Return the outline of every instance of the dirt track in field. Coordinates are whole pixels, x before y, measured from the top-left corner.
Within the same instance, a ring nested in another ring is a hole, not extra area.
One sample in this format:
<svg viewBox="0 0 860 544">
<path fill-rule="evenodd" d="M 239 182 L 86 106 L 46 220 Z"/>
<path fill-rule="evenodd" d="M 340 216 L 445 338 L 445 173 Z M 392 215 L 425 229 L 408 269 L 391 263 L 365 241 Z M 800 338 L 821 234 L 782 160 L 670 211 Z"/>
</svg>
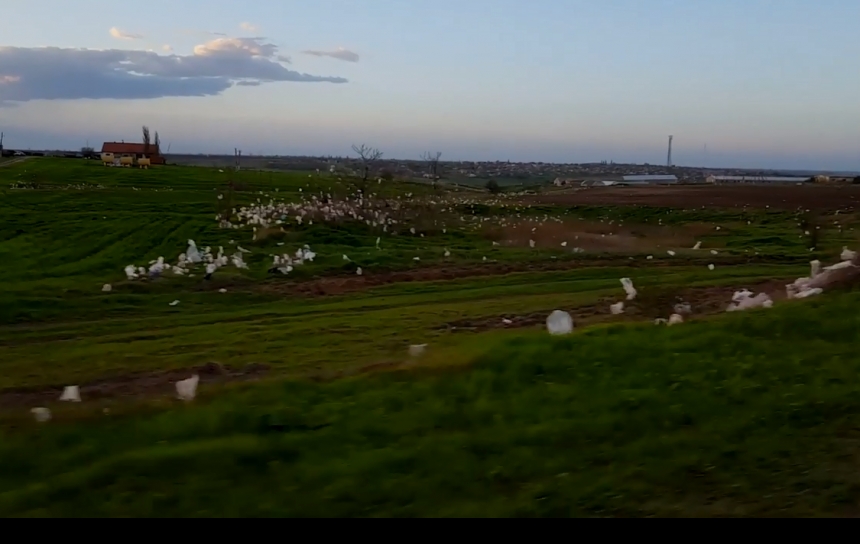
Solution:
<svg viewBox="0 0 860 544">
<path fill-rule="evenodd" d="M 124 374 L 93 381 L 79 386 L 82 399 L 89 401 L 116 398 L 134 398 L 158 396 L 176 396 L 175 382 L 186 379 L 197 373 L 200 378 L 200 384 L 215 384 L 239 381 L 251 381 L 263 377 L 269 370 L 268 365 L 251 364 L 241 369 L 235 369 L 215 363 L 209 363 L 195 368 Z M 42 406 L 56 402 L 63 390 L 62 385 L 53 387 L 42 387 L 7 389 L 0 392 L 0 407 L 31 406 Z"/>
<path fill-rule="evenodd" d="M 354 275 L 317 278 L 305 281 L 272 281 L 253 286 L 254 291 L 283 295 L 293 295 L 313 297 L 342 295 L 391 284 L 417 282 L 449 281 L 469 278 L 498 276 L 515 273 L 560 271 L 599 267 L 658 268 L 685 266 L 700 266 L 704 268 L 713 263 L 718 267 L 735 265 L 774 262 L 764 257 L 715 257 L 702 250 L 702 256 L 695 258 L 658 259 L 647 260 L 643 257 L 632 259 L 621 257 L 614 259 L 590 259 L 540 262 L 541 263 L 489 263 L 485 265 L 458 267 L 430 267 L 394 272 L 381 272 L 359 276 Z M 222 285 L 218 284 L 206 288 L 215 289 Z M 787 264 L 783 258 L 779 264 Z"/>
<path fill-rule="evenodd" d="M 786 296 L 785 286 L 795 278 L 769 280 L 751 285 L 687 288 L 683 289 L 658 288 L 649 290 L 642 290 L 636 300 L 625 303 L 625 312 L 621 315 L 611 315 L 609 305 L 625 300 L 624 294 L 619 287 L 619 295 L 615 297 L 605 297 L 596 304 L 567 309 L 560 308 L 570 313 L 576 326 L 588 325 L 611 322 L 618 323 L 651 321 L 658 318 L 667 319 L 674 311 L 674 305 L 683 302 L 690 304 L 692 309 L 692 317 L 723 313 L 731 302 L 732 295 L 740 289 L 747 288 L 756 293 L 768 293 L 774 301 L 784 300 Z M 438 330 L 447 330 L 453 333 L 480 332 L 497 329 L 543 328 L 550 310 L 522 315 L 507 314 L 460 320 L 442 325 Z"/>
<path fill-rule="evenodd" d="M 843 210 L 860 207 L 860 186 L 803 186 L 791 185 L 773 186 L 751 185 L 729 186 L 703 186 L 614 187 L 578 189 L 573 192 L 540 195 L 526 198 L 526 202 L 533 204 L 552 205 L 604 205 L 621 206 L 638 205 L 681 208 L 744 208 L 786 210 L 808 209 L 821 210 Z"/>
</svg>

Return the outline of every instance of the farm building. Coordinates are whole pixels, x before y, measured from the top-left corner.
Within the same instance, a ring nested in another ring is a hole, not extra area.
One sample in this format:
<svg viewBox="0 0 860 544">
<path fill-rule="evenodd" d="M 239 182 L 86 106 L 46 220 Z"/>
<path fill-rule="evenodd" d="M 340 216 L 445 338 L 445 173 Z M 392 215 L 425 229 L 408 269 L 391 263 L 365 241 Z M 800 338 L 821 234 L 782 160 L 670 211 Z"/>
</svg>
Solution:
<svg viewBox="0 0 860 544">
<path fill-rule="evenodd" d="M 102 148 L 101 154 L 111 154 L 116 157 L 130 156 L 136 159 L 150 159 L 151 165 L 160 165 L 166 162 L 157 145 L 149 144 L 148 150 L 143 143 L 105 142 Z"/>
<path fill-rule="evenodd" d="M 580 187 L 607 187 L 616 185 L 620 182 L 614 181 L 605 181 L 592 180 L 588 180 L 581 182 Z"/>
<path fill-rule="evenodd" d="M 621 183 L 626 185 L 635 184 L 671 184 L 679 182 L 677 176 L 673 175 L 629 175 L 627 176 L 623 176 Z"/>
<path fill-rule="evenodd" d="M 811 178 L 806 177 L 774 176 L 708 176 L 705 180 L 709 183 L 725 184 L 734 183 L 746 183 L 751 184 L 766 183 L 780 184 L 805 183 Z"/>
<path fill-rule="evenodd" d="M 561 177 L 557 178 L 553 181 L 553 185 L 558 187 L 567 186 L 573 185 L 575 182 L 575 180 L 568 178 L 559 178 Z"/>
</svg>

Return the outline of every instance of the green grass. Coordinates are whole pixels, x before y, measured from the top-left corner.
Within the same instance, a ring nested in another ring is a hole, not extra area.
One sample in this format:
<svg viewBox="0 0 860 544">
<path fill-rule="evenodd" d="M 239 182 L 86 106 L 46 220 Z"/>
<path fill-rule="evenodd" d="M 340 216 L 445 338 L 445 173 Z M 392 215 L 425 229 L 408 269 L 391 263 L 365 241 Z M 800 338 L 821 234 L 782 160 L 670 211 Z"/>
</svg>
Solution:
<svg viewBox="0 0 860 544">
<path fill-rule="evenodd" d="M 462 205 L 440 220 L 470 215 L 491 221 L 544 217 L 645 226 L 721 226 L 701 239 L 721 255 L 680 249 L 677 257 L 594 253 L 575 255 L 566 250 L 496 247 L 488 234 L 451 221 L 445 233 L 421 211 L 438 196 L 425 184 L 387 183 L 372 188 L 387 199 L 413 194 L 418 235 L 383 236 L 361 223 L 289 225 L 284 234 L 253 242 L 250 229 L 220 230 L 215 214 L 231 174 L 208 168 L 115 169 L 80 160 L 32 159 L 0 169 L 0 396 L 14 388 L 59 386 L 137 372 L 187 368 L 213 361 L 232 366 L 266 362 L 273 370 L 262 383 L 203 387 L 200 398 L 188 407 L 167 399 L 87 401 L 79 406 L 51 406 L 56 419 L 39 427 L 22 404 L 0 414 L 0 516 L 290 516 L 845 515 L 853 513 L 860 495 L 855 449 L 859 396 L 855 391 L 858 294 L 835 294 L 766 311 L 704 319 L 670 330 L 649 325 L 596 325 L 559 340 L 531 330 L 451 334 L 446 323 L 602 305 L 623 298 L 618 278 L 631 277 L 644 297 L 698 287 L 742 288 L 770 279 L 803 276 L 812 257 L 831 263 L 843 245 L 856 245 L 855 216 L 838 217 L 842 231 L 825 221 L 813 253 L 796 214 L 633 207 L 526 207 L 516 204 Z M 328 276 L 354 278 L 357 265 L 368 275 L 428 267 L 464 268 L 483 264 L 533 264 L 519 273 L 387 285 L 318 299 L 293 295 L 288 284 Z M 166 276 L 155 282 L 126 281 L 122 270 L 127 263 L 142 266 L 161 255 L 173 263 L 191 237 L 201 246 L 249 249 L 249 270 L 222 269 L 209 286 L 200 278 Z M 295 201 L 309 193 L 347 195 L 350 182 L 312 174 L 239 172 L 237 206 L 271 198 Z M 407 370 L 311 384 L 378 363 L 404 363 L 409 344 L 429 343 L 429 355 Z M 320 257 L 286 277 L 266 275 L 272 253 L 291 252 L 308 243 Z M 565 261 L 567 270 L 541 270 Z"/>
<path fill-rule="evenodd" d="M 196 405 L 169 410 L 156 406 L 125 414 L 84 418 L 72 408 L 51 425 L 4 433 L 0 442 L 0 515 L 11 516 L 824 516 L 855 514 L 860 492 L 856 451 L 860 396 L 854 384 L 860 365 L 856 355 L 858 295 L 844 295 L 667 329 L 647 325 L 602 327 L 557 340 L 538 334 L 497 335 L 486 341 L 481 353 L 445 370 L 413 370 L 320 384 L 286 382 L 240 387 L 206 396 Z"/>
</svg>

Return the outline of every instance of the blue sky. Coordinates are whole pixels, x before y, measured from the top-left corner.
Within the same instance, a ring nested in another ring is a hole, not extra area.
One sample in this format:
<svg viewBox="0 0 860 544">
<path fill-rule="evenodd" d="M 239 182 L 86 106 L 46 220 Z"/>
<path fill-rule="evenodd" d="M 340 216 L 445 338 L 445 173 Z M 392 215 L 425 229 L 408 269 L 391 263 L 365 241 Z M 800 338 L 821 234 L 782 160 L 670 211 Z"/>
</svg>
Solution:
<svg viewBox="0 0 860 544">
<path fill-rule="evenodd" d="M 137 140 L 142 123 L 157 129 L 172 152 L 229 152 L 236 146 L 248 153 L 348 155 L 352 142 L 378 146 L 390 157 L 414 158 L 425 150 L 440 150 L 447 159 L 579 162 L 606 160 L 660 163 L 665 161 L 667 135 L 674 134 L 676 164 L 691 165 L 860 170 L 860 10 L 857 0 L 451 0 L 177 1 L 147 0 L 145 10 L 116 8 L 116 0 L 5 0 L 0 31 L 0 57 L 0 129 L 7 133 L 7 146 L 73 148 L 112 139 Z M 357 54 L 354 62 L 302 51 Z M 113 78 L 125 66 L 135 76 L 158 73 L 159 77 Z M 43 47 L 76 48 L 48 59 Z M 79 49 L 120 50 L 109 58 Z M 263 59 L 250 57 L 254 45 L 266 48 Z M 206 96 L 186 96 L 198 82 Z M 324 81 L 294 81 L 298 72 Z M 198 80 L 180 72 L 193 63 Z M 195 46 L 204 46 L 205 58 L 194 58 Z M 148 93 L 165 97 L 131 99 Z"/>
</svg>

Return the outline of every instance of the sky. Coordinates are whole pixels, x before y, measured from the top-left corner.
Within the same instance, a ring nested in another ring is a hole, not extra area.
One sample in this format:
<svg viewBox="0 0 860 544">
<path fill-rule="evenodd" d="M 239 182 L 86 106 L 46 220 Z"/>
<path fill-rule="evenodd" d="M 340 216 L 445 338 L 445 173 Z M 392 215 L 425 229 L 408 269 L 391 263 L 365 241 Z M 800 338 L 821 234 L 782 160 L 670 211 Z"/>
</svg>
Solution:
<svg viewBox="0 0 860 544">
<path fill-rule="evenodd" d="M 348 155 L 352 144 L 366 144 L 383 150 L 385 157 L 414 159 L 426 151 L 440 151 L 446 160 L 666 163 L 668 135 L 674 135 L 674 163 L 689 166 L 840 170 L 860 170 L 860 32 L 860 2 L 853 0 L 258 0 L 147 0 L 145 9 L 117 9 L 116 0 L 5 0 L 0 25 L 0 124 L 7 148 L 74 149 L 113 140 L 139 141 L 142 124 L 160 133 L 162 147 L 173 153 L 226 153 L 300 155 Z"/>
</svg>

